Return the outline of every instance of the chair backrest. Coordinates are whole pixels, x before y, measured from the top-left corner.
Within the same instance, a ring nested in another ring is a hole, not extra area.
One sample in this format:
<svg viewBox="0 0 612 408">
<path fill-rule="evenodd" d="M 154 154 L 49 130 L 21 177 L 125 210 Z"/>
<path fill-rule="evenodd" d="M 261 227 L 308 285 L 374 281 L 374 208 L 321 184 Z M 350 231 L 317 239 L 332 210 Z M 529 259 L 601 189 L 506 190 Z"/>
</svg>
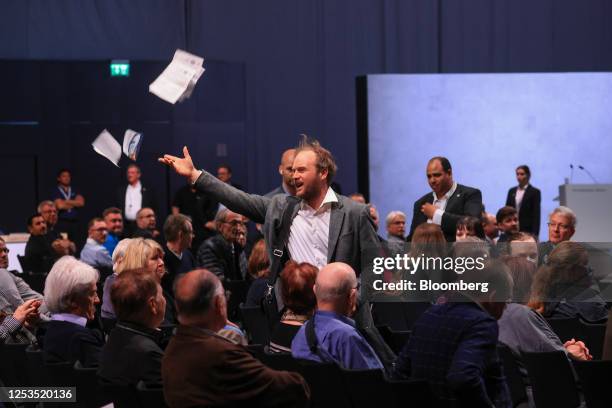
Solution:
<svg viewBox="0 0 612 408">
<path fill-rule="evenodd" d="M 33 271 L 28 260 L 28 258 L 23 255 L 19 255 L 18 253 L 17 258 L 21 266 L 21 270 L 25 273 Z"/>
<path fill-rule="evenodd" d="M 608 318 L 606 326 L 606 330 L 602 358 L 605 360 L 612 360 L 612 308 L 608 313 Z"/>
<path fill-rule="evenodd" d="M 391 388 L 391 392 L 394 397 L 394 406 L 398 408 L 406 406 L 406 401 L 411 401 L 409 406 L 416 407 L 430 407 L 434 406 L 434 395 L 430 385 L 426 380 L 416 379 L 411 379 L 409 380 L 393 381 L 387 380 Z"/>
<path fill-rule="evenodd" d="M 290 371 L 299 372 L 300 368 L 299 362 L 289 353 L 272 353 L 268 351 L 268 346 L 263 347 L 263 353 L 260 353 L 258 356 L 263 363 L 269 367 L 276 370 Z"/>
<path fill-rule="evenodd" d="M 393 407 L 395 403 L 394 397 L 391 391 L 391 385 L 385 379 L 382 370 L 349 370 L 341 368 L 342 379 L 349 399 L 353 408 L 366 408 L 374 406 L 389 407 Z"/>
<path fill-rule="evenodd" d="M 562 318 L 546 319 L 555 333 L 560 338 L 561 342 L 565 342 L 572 339 L 581 340 L 584 336 L 583 330 L 583 326 L 580 321 L 576 316 L 572 318 Z"/>
<path fill-rule="evenodd" d="M 105 395 L 102 388 L 98 383 L 97 368 L 84 368 L 78 360 L 73 367 L 76 381 L 75 385 L 77 389 L 77 400 L 78 406 L 87 407 L 101 407 L 111 402 L 110 397 Z"/>
<path fill-rule="evenodd" d="M 44 292 L 44 287 L 47 274 L 39 273 L 27 272 L 29 273 L 24 273 L 20 276 L 30 287 L 32 289 L 37 292 L 42 293 Z"/>
<path fill-rule="evenodd" d="M 388 346 L 392 349 L 394 353 L 399 354 L 405 345 L 408 341 L 410 337 L 411 331 L 397 331 L 393 330 L 387 326 L 376 326 L 379 332 Z"/>
<path fill-rule="evenodd" d="M 584 322 L 581 322 L 582 326 L 583 337 L 579 339 L 584 341 L 589 350 L 591 354 L 595 360 L 600 360 L 602 357 L 604 348 L 604 344 L 606 333 L 606 324 L 596 324 Z"/>
<path fill-rule="evenodd" d="M 100 378 L 99 382 L 103 395 L 113 403 L 114 408 L 147 408 L 145 407 L 141 407 L 139 397 L 136 388 L 131 386 L 122 386 L 107 384 L 102 380 Z"/>
<path fill-rule="evenodd" d="M 29 378 L 30 378 L 32 386 L 50 386 L 51 382 L 48 378 L 47 372 L 45 368 L 44 357 L 44 351 L 34 345 L 30 345 L 25 349 L 26 363 Z"/>
<path fill-rule="evenodd" d="M 524 402 L 528 401 L 525 384 L 517 362 L 517 357 L 507 345 L 499 343 L 497 348 L 500 359 L 502 363 L 507 383 L 509 388 L 513 403 L 515 407 Z"/>
<path fill-rule="evenodd" d="M 522 359 L 525 364 L 532 387 L 534 400 L 537 407 L 574 408 L 579 405 L 579 396 L 573 371 L 567 356 L 563 351 L 553 351 L 555 352 L 532 353 L 522 353 Z"/>
<path fill-rule="evenodd" d="M 22 386 L 27 386 L 31 383 L 28 372 L 25 351 L 28 345 L 29 344 L 0 344 L 0 379 L 7 387 Z"/>
<path fill-rule="evenodd" d="M 300 364 L 300 372 L 308 383 L 311 389 L 311 407 L 314 408 L 322 407 L 349 408 L 351 405 L 342 377 L 341 369 L 336 364 L 330 363 L 321 364 L 306 360 L 298 360 Z"/>
<path fill-rule="evenodd" d="M 254 344 L 268 344 L 270 339 L 270 332 L 267 318 L 260 306 L 252 307 L 247 307 L 242 304 L 239 307 L 241 312 L 243 325 L 250 339 L 250 342 Z"/>
<path fill-rule="evenodd" d="M 240 310 L 240 305 L 246 301 L 247 294 L 252 281 L 241 280 L 243 281 L 227 281 L 223 283 L 224 287 L 229 293 L 229 297 L 227 305 L 227 310 L 228 316 L 231 321 L 240 321 L 241 317 Z"/>
<path fill-rule="evenodd" d="M 395 331 L 410 331 L 415 322 L 431 305 L 429 302 L 375 302 L 372 306 L 372 313 L 375 324 L 381 326 L 385 325 Z"/>
<path fill-rule="evenodd" d="M 141 407 L 154 408 L 162 408 L 167 407 L 164 397 L 163 388 L 159 387 L 151 387 L 144 383 L 145 382 L 140 381 L 137 385 L 136 389 L 137 391 L 139 402 Z"/>
<path fill-rule="evenodd" d="M 612 378 L 612 361 L 572 361 L 581 385 L 585 400 L 588 408 L 607 408 L 612 407 L 612 394 L 608 388 L 610 385 L 610 378 Z"/>
</svg>

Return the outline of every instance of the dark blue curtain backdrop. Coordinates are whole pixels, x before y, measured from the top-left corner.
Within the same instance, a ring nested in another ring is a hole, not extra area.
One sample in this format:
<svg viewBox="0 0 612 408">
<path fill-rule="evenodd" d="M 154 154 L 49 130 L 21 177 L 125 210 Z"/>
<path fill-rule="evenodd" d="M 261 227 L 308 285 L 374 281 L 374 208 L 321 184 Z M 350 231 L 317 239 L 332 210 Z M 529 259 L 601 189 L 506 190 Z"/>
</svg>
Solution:
<svg viewBox="0 0 612 408">
<path fill-rule="evenodd" d="M 229 149 L 227 159 L 237 170 L 239 182 L 254 192 L 266 192 L 279 182 L 276 167 L 281 151 L 295 143 L 300 132 L 315 136 L 336 155 L 340 168 L 338 179 L 347 194 L 357 189 L 357 157 L 355 76 L 375 73 L 602 71 L 612 70 L 612 2 L 605 0 L 194 0 L 3 0 L 0 4 L 0 59 L 93 60 L 117 58 L 168 61 L 176 48 L 184 48 L 212 60 L 243 64 L 244 70 L 244 107 L 244 127 L 238 130 L 246 135 L 242 153 Z M 183 126 L 186 142 L 206 150 L 208 138 L 190 118 Z M 217 129 L 214 123 L 206 122 L 207 135 Z M 222 94 L 214 103 L 225 104 Z M 188 100 L 181 109 L 189 111 Z"/>
</svg>

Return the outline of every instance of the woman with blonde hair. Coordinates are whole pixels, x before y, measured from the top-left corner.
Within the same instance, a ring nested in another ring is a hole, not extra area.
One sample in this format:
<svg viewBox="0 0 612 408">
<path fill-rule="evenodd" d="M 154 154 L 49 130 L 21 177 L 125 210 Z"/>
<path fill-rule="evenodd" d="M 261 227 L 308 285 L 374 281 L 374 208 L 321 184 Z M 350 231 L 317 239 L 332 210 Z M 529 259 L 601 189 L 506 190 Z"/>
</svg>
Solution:
<svg viewBox="0 0 612 408">
<path fill-rule="evenodd" d="M 121 260 L 114 265 L 114 277 L 110 283 L 105 282 L 103 300 L 103 324 L 106 332 L 115 325 L 115 316 L 110 298 L 110 289 L 112 284 L 116 277 L 124 271 L 130 270 L 145 269 L 155 275 L 156 279 L 160 282 L 165 274 L 165 267 L 163 259 L 164 255 L 163 249 L 155 240 L 140 238 L 135 238 L 122 240 L 118 245 L 113 254 L 113 261 L 117 253 L 121 254 Z M 165 291 L 163 294 L 167 301 L 165 323 L 171 323 L 175 322 L 175 315 L 172 294 Z M 104 308 L 108 310 L 104 316 Z M 112 316 L 107 312 L 112 310 Z M 125 247 L 121 245 L 126 242 Z"/>
</svg>

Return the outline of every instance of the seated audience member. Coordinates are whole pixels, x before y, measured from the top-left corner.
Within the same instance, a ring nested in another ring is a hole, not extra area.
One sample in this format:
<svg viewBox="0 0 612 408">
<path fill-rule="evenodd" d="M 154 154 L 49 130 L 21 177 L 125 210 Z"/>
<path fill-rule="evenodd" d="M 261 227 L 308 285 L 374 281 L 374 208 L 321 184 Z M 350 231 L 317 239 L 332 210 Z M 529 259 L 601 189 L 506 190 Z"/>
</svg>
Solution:
<svg viewBox="0 0 612 408">
<path fill-rule="evenodd" d="M 193 270 L 196 266 L 195 258 L 189 249 L 191 246 L 193 235 L 193 231 L 191 221 L 184 214 L 169 215 L 164 224 L 164 234 L 167 241 L 165 247 L 164 263 L 167 271 L 162 281 L 162 285 L 165 291 L 169 293 L 173 293 L 173 282 L 178 275 Z"/>
<path fill-rule="evenodd" d="M 565 241 L 558 244 L 548 256 L 548 262 L 539 269 L 533 285 L 533 297 L 529 304 L 546 318 L 564 318 L 579 317 L 588 322 L 595 322 L 607 319 L 608 312 L 605 303 L 600 294 L 598 285 L 594 280 L 591 272 L 588 267 L 588 252 L 580 244 L 569 241 Z"/>
<path fill-rule="evenodd" d="M 136 228 L 132 235 L 133 239 L 138 237 L 148 239 L 153 239 L 159 243 L 162 243 L 160 231 L 157 229 L 155 212 L 150 208 L 146 207 L 139 210 L 136 215 Z"/>
<path fill-rule="evenodd" d="M 350 194 L 349 198 L 354 201 L 362 204 L 366 204 L 366 201 L 364 195 L 358 192 L 357 192 Z"/>
<path fill-rule="evenodd" d="M 196 253 L 202 242 L 207 239 L 216 234 L 214 219 L 218 209 L 218 203 L 212 199 L 209 195 L 198 191 L 192 184 L 188 183 L 176 191 L 172 204 L 172 214 L 184 214 L 191 218 L 194 229 L 194 237 L 191 250 Z"/>
<path fill-rule="evenodd" d="M 24 255 L 26 264 L 22 266 L 26 272 L 43 273 L 49 272 L 55 261 L 60 255 L 56 253 L 47 237 L 47 224 L 41 214 L 34 214 L 28 218 L 28 231 L 30 235 L 26 244 Z M 61 255 L 67 255 L 67 252 Z"/>
<path fill-rule="evenodd" d="M 456 236 L 456 241 L 460 241 L 464 239 L 469 236 L 476 237 L 482 240 L 485 240 L 485 236 L 481 221 L 478 218 L 470 216 L 463 216 L 457 221 Z"/>
<path fill-rule="evenodd" d="M 171 407 L 232 405 L 266 407 L 297 407 L 306 405 L 309 395 L 309 388 L 301 376 L 296 373 L 272 370 L 251 355 L 243 346 L 237 345 L 216 333 L 226 325 L 227 319 L 226 301 L 222 284 L 216 276 L 208 271 L 200 269 L 189 272 L 179 277 L 176 283 L 176 305 L 178 312 L 179 325 L 165 352 L 162 362 L 162 375 L 164 392 L 166 403 Z"/>
<path fill-rule="evenodd" d="M 507 242 L 509 235 L 513 233 L 519 232 L 518 215 L 517 211 L 514 207 L 506 206 L 497 211 L 496 218 L 498 227 L 501 233 L 497 241 L 499 243 Z"/>
<path fill-rule="evenodd" d="M 68 254 L 67 248 L 63 248 L 59 246 L 53 247 L 47 236 L 47 226 L 41 214 L 34 214 L 28 218 L 27 225 L 30 236 L 27 242 L 24 254 L 27 264 L 23 267 L 35 273 L 47 273 L 51 268 L 55 260 L 59 257 Z M 61 249 L 64 251 L 58 252 L 56 251 Z"/>
<path fill-rule="evenodd" d="M 219 233 L 203 242 L 198 250 L 197 257 L 197 265 L 211 271 L 223 281 L 228 280 L 244 280 L 246 277 L 248 266 L 247 258 L 244 249 L 246 242 L 246 228 L 245 217 L 226 209 L 222 209 L 217 214 L 215 218 L 216 228 Z"/>
<path fill-rule="evenodd" d="M 124 270 L 131 270 L 144 268 L 154 275 L 159 280 L 161 284 L 166 273 L 163 248 L 155 241 L 151 239 L 132 238 L 126 250 L 124 257 L 117 270 L 118 276 Z M 174 304 L 174 300 L 173 291 L 164 289 L 162 283 L 163 294 L 166 300 L 166 312 L 162 326 L 172 325 L 176 324 L 176 312 Z"/>
<path fill-rule="evenodd" d="M 502 407 L 511 408 L 512 404 L 500 361 L 497 353 L 498 331 L 497 319 L 501 318 L 505 305 L 505 301 L 512 295 L 512 282 L 507 268 L 502 262 L 489 262 L 482 270 L 475 269 L 462 275 L 462 279 L 469 283 L 487 283 L 492 290 L 485 292 L 474 290 L 466 292 L 453 292 L 446 303 L 431 306 L 415 323 L 409 340 L 398 357 L 394 370 L 394 377 L 424 379 L 428 381 L 440 407 Z"/>
<path fill-rule="evenodd" d="M 410 245 L 409 255 L 412 257 L 420 257 L 443 258 L 447 256 L 448 250 L 448 245 L 443 232 L 439 225 L 431 223 L 424 223 L 417 226 L 414 231 Z M 403 271 L 400 277 L 396 277 L 395 280 L 408 279 L 411 281 L 418 281 L 422 279 L 429 279 L 434 282 L 449 282 L 455 280 L 455 273 L 435 266 L 425 270 L 421 269 L 413 274 L 409 271 Z M 443 292 L 441 291 L 430 293 L 431 291 L 420 292 L 414 291 L 411 294 L 411 300 L 431 301 L 435 302 Z"/>
<path fill-rule="evenodd" d="M 110 295 L 110 290 L 113 283 L 119 274 L 124 269 L 122 263 L 127 249 L 132 239 L 127 238 L 120 241 L 116 246 L 112 256 L 113 266 L 113 273 L 106 278 L 103 287 L 103 291 L 101 311 L 101 315 L 102 319 L 108 319 L 115 320 L 116 318 Z"/>
<path fill-rule="evenodd" d="M 113 253 L 118 243 L 122 238 L 124 225 L 123 224 L 123 219 L 122 214 L 120 209 L 115 207 L 111 207 L 104 210 L 103 214 L 103 218 L 107 226 L 108 233 L 105 241 L 103 245 L 107 250 L 110 255 L 113 256 Z"/>
<path fill-rule="evenodd" d="M 403 212 L 399 211 L 393 211 L 388 214 L 386 218 L 387 239 L 388 243 L 397 242 L 404 245 L 405 241 L 405 234 L 406 216 Z"/>
<path fill-rule="evenodd" d="M 539 252 L 539 265 L 547 262 L 548 256 L 551 252 L 559 243 L 570 240 L 573 235 L 574 235 L 577 221 L 575 213 L 570 208 L 563 206 L 559 206 L 553 210 L 549 216 L 548 227 L 548 240 L 540 245 Z"/>
<path fill-rule="evenodd" d="M 270 351 L 290 353 L 292 340 L 305 322 L 311 318 L 316 306 L 316 298 L 313 289 L 318 271 L 317 267 L 305 262 L 299 264 L 293 261 L 288 261 L 285 265 L 280 275 L 281 289 L 281 294 L 284 306 L 284 310 L 279 323 L 275 328 L 272 333 L 269 346 Z"/>
<path fill-rule="evenodd" d="M 47 200 L 42 202 L 38 205 L 37 212 L 42 215 L 47 225 L 47 238 L 56 252 L 62 256 L 65 254 L 72 255 L 76 253 L 76 247 L 74 243 L 68 239 L 63 237 L 62 234 L 67 232 L 58 230 L 57 226 L 58 218 L 58 212 L 54 202 Z"/>
<path fill-rule="evenodd" d="M 517 257 L 522 257 L 532 262 L 537 266 L 538 260 L 539 259 L 537 242 L 535 238 L 532 234 L 524 232 L 519 232 L 508 235 L 508 252 L 510 256 Z"/>
<path fill-rule="evenodd" d="M 249 307 L 259 306 L 266 293 L 269 273 L 270 263 L 265 242 L 262 238 L 253 247 L 248 263 L 248 271 L 249 275 L 253 281 L 249 288 L 245 302 L 245 305 Z"/>
<path fill-rule="evenodd" d="M 530 384 L 527 373 L 521 360 L 521 353 L 528 352 L 547 352 L 559 350 L 566 352 L 569 357 L 578 360 L 586 360 L 591 359 L 588 350 L 582 341 L 567 341 L 564 345 L 543 316 L 526 305 L 530 297 L 532 281 L 537 269 L 537 263 L 522 256 L 505 257 L 504 261 L 509 268 L 514 284 L 513 289 L 513 302 L 508 304 L 502 316 L 498 321 L 499 329 L 499 341 L 505 344 L 513 351 L 526 385 Z M 527 385 L 527 395 L 532 403 L 531 387 Z M 530 236 L 532 234 L 520 233 Z"/>
<path fill-rule="evenodd" d="M 486 241 L 491 245 L 495 245 L 497 239 L 499 235 L 499 229 L 497 223 L 496 217 L 492 214 L 483 211 L 482 216 L 482 225 Z"/>
<path fill-rule="evenodd" d="M 6 342 L 10 339 L 12 343 L 22 343 L 20 342 L 30 343 L 33 339 L 33 337 L 26 337 L 22 340 L 20 333 L 26 323 L 29 324 L 33 324 L 39 319 L 39 312 L 38 310 L 42 302 L 36 299 L 31 299 L 21 304 L 10 314 L 0 310 L 0 345 Z M 4 289 L 0 287 L 0 298 L 4 297 Z"/>
<path fill-rule="evenodd" d="M 33 323 L 32 314 L 38 315 L 39 307 L 42 314 L 47 311 L 46 306 L 42 304 L 43 296 L 37 292 L 31 289 L 29 285 L 21 278 L 8 271 L 9 262 L 8 253 L 9 251 L 4 240 L 0 236 L 0 312 L 7 316 L 7 324 L 11 334 L 11 342 L 28 343 L 35 341 L 35 338 L 32 332 L 23 326 L 24 320 L 16 319 L 20 321 L 20 325 L 10 319 L 10 314 L 17 314 L 17 310 L 27 302 L 30 306 L 21 309 L 19 317 L 27 317 L 28 323 Z M 33 305 L 31 301 L 37 301 Z"/>
<path fill-rule="evenodd" d="M 45 352 L 45 359 L 47 363 L 71 362 L 80 361 L 84 367 L 98 366 L 100 351 L 104 343 L 102 334 L 98 331 L 86 327 L 87 321 L 94 319 L 95 311 L 95 305 L 99 303 L 96 287 L 98 279 L 98 272 L 90 266 L 70 256 L 65 256 L 57 261 L 46 278 L 45 287 L 45 303 L 52 315 L 43 340 L 43 348 Z"/>
<path fill-rule="evenodd" d="M 120 386 L 136 386 L 139 381 L 143 381 L 147 384 L 156 385 L 161 385 L 161 360 L 163 356 L 163 352 L 158 343 L 161 333 L 158 329 L 164 318 L 166 303 L 158 279 L 146 269 L 139 270 L 125 270 L 116 278 L 111 287 L 110 297 L 118 320 L 102 350 L 100 365 L 98 375 L 104 383 Z"/>
<path fill-rule="evenodd" d="M 318 362 L 328 363 L 333 362 L 346 369 L 383 369 L 382 364 L 373 349 L 356 329 L 354 321 L 349 317 L 355 313 L 357 298 L 357 280 L 354 270 L 347 264 L 336 262 L 327 265 L 320 270 L 316 278 L 314 289 L 317 305 L 317 309 L 312 318 L 303 325 L 293 339 L 291 346 L 292 355 L 296 358 L 312 360 Z M 307 330 L 313 334 L 311 342 Z"/>
<path fill-rule="evenodd" d="M 107 249 L 103 245 L 106 239 L 107 232 L 107 228 L 106 224 L 102 218 L 93 218 L 88 225 L 88 237 L 85 245 L 81 251 L 80 258 L 81 261 L 97 269 L 112 269 L 113 263 L 112 259 Z"/>
</svg>

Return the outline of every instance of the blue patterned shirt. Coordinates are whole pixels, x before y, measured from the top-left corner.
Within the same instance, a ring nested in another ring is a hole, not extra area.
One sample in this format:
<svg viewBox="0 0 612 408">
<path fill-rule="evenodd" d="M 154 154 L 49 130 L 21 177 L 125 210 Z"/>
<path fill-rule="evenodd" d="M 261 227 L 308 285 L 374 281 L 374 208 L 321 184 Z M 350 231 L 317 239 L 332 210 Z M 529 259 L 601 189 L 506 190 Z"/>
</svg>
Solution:
<svg viewBox="0 0 612 408">
<path fill-rule="evenodd" d="M 318 343 L 319 353 L 313 353 L 308 346 L 305 330 L 306 324 L 302 326 L 292 341 L 291 347 L 293 357 L 327 363 L 334 362 L 346 369 L 382 369 L 383 366 L 372 348 L 356 329 L 354 321 L 347 317 L 329 311 L 315 311 L 315 333 Z"/>
</svg>

